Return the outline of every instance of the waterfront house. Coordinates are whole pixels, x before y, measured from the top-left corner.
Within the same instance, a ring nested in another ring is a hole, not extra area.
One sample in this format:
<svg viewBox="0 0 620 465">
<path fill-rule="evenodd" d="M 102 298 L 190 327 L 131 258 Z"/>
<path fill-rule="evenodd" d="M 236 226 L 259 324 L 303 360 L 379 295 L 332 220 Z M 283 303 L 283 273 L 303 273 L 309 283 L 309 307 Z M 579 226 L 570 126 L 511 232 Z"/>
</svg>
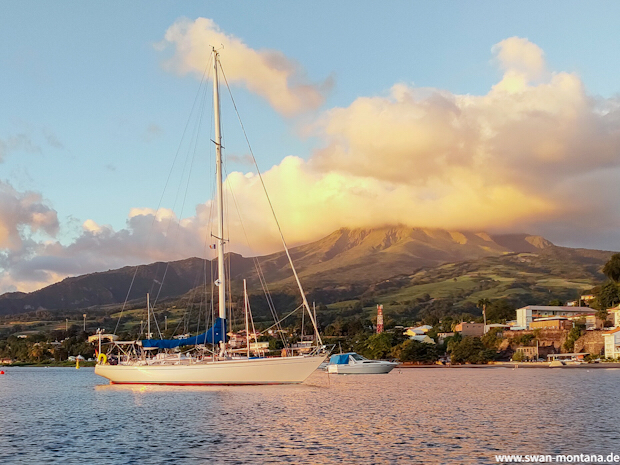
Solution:
<svg viewBox="0 0 620 465">
<path fill-rule="evenodd" d="M 567 318 L 562 316 L 555 316 L 553 317 L 539 318 L 535 320 L 530 323 L 530 329 L 547 329 L 562 330 L 571 329 L 574 323 Z"/>
<path fill-rule="evenodd" d="M 484 335 L 485 325 L 482 323 L 476 323 L 472 322 L 468 323 L 462 322 L 455 326 L 454 331 L 461 333 L 462 336 L 465 337 L 469 336 L 480 337 Z"/>
<path fill-rule="evenodd" d="M 614 359 L 620 357 L 620 327 L 611 330 L 604 333 L 605 349 L 605 357 Z"/>
<path fill-rule="evenodd" d="M 407 336 L 425 335 L 423 334 L 425 334 L 432 329 L 432 326 L 428 325 L 421 325 L 423 326 L 413 327 L 408 327 L 403 334 Z"/>
<path fill-rule="evenodd" d="M 517 320 L 518 326 L 530 329 L 533 320 L 547 317 L 562 316 L 568 318 L 581 315 L 586 315 L 592 313 L 592 309 L 588 307 L 551 306 L 545 306 L 529 305 L 516 310 Z"/>
<path fill-rule="evenodd" d="M 451 337 L 455 335 L 455 333 L 453 332 L 443 332 L 437 334 L 438 343 L 441 344 L 449 337 Z"/>
<path fill-rule="evenodd" d="M 620 327 L 620 305 L 617 306 L 613 308 L 609 309 L 608 310 L 609 318 L 608 318 L 612 323 L 613 327 Z"/>
<path fill-rule="evenodd" d="M 524 360 L 533 361 L 538 360 L 539 356 L 539 353 L 538 346 L 526 346 L 522 347 L 517 347 L 515 351 L 515 353 L 520 354 L 522 354 Z"/>
</svg>

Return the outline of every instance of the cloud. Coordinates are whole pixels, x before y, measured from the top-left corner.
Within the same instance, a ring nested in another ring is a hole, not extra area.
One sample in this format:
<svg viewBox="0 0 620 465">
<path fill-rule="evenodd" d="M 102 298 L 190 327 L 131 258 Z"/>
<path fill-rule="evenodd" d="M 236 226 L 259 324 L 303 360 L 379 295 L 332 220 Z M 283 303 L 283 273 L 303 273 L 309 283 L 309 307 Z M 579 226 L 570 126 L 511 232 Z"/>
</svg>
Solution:
<svg viewBox="0 0 620 465">
<path fill-rule="evenodd" d="M 53 236 L 58 232 L 59 225 L 56 212 L 46 205 L 39 193 L 31 192 L 17 192 L 10 184 L 0 181 L 0 250 L 17 250 L 22 248 L 23 239 L 30 234 L 42 231 Z"/>
<path fill-rule="evenodd" d="M 55 134 L 50 131 L 46 129 L 43 132 L 44 137 L 47 143 L 51 146 L 58 149 L 62 149 L 65 147 L 64 146 L 60 141 Z"/>
<path fill-rule="evenodd" d="M 396 84 L 384 95 L 359 97 L 348 106 L 325 111 L 308 130 L 323 142 L 307 161 L 290 155 L 262 175 L 286 239 L 292 245 L 318 239 L 341 227 L 371 227 L 397 223 L 419 227 L 498 232 L 525 232 L 542 235 L 563 245 L 615 249 L 620 238 L 620 200 L 616 192 L 620 179 L 620 100 L 589 95 L 581 79 L 573 73 L 548 71 L 542 50 L 525 39 L 509 38 L 491 49 L 504 75 L 484 96 L 460 95 L 443 90 Z M 126 265 L 199 256 L 211 257 L 207 244 L 213 241 L 213 201 L 198 205 L 193 216 L 179 220 L 174 212 L 166 209 L 134 208 L 129 212 L 125 228 L 116 231 L 91 219 L 84 222 L 79 237 L 67 246 L 54 241 L 38 242 L 29 238 L 26 231 L 48 228 L 51 235 L 58 227 L 54 214 L 37 195 L 9 190 L 8 198 L 25 213 L 8 223 L 3 246 L 11 251 L 4 258 L 10 269 L 0 279 L 0 287 L 24 289 L 47 280 Z M 258 175 L 234 171 L 226 178 L 228 223 L 233 250 L 248 255 L 279 250 L 279 237 Z M 218 29 L 207 19 L 195 33 L 202 38 L 204 31 Z M 188 23 L 183 27 L 193 31 L 197 23 Z"/>
<path fill-rule="evenodd" d="M 33 142 L 30 136 L 24 133 L 21 133 L 14 136 L 11 136 L 5 139 L 0 139 L 0 162 L 2 162 L 7 155 L 13 152 L 22 151 L 33 153 L 41 153 L 41 148 Z"/>
<path fill-rule="evenodd" d="M 523 76 L 529 82 L 542 78 L 548 73 L 544 57 L 544 52 L 540 47 L 524 38 L 515 37 L 511 37 L 500 42 L 492 47 L 492 51 L 495 55 L 502 69 L 508 74 L 513 75 L 518 74 Z"/>
<path fill-rule="evenodd" d="M 154 123 L 152 123 L 147 126 L 144 136 L 143 134 L 143 138 L 146 142 L 150 142 L 156 139 L 163 134 L 163 129 L 158 125 Z"/>
<path fill-rule="evenodd" d="M 34 192 L 19 192 L 6 182 L 0 181 L 0 292 L 6 290 L 29 289 L 28 283 L 23 281 L 38 280 L 35 276 L 22 277 L 17 271 L 20 265 L 28 262 L 34 258 L 41 249 L 41 244 L 32 237 L 38 235 L 55 236 L 60 228 L 56 213 L 42 198 L 41 194 Z M 42 283 L 48 283 L 45 279 Z M 40 285 L 41 281 L 35 284 Z"/>
<path fill-rule="evenodd" d="M 246 153 L 242 155 L 228 154 L 226 158 L 230 162 L 237 163 L 243 165 L 252 166 L 254 165 L 254 161 L 251 155 Z"/>
<path fill-rule="evenodd" d="M 60 149 L 64 148 L 63 144 L 58 140 L 57 136 L 47 129 L 43 129 L 42 131 L 33 131 L 29 128 L 24 131 L 14 135 L 4 138 L 5 139 L 0 138 L 0 164 L 10 154 L 15 152 L 38 153 L 42 153 L 43 151 L 40 144 L 36 140 L 42 137 L 45 143 L 54 148 Z M 32 132 L 36 134 L 33 136 Z"/>
<path fill-rule="evenodd" d="M 318 108 L 324 101 L 324 94 L 333 86 L 330 79 L 318 84 L 309 83 L 301 66 L 277 50 L 256 50 L 251 48 L 240 39 L 221 30 L 213 20 L 206 18 L 199 18 L 194 21 L 187 19 L 179 19 L 167 31 L 163 41 L 155 47 L 162 51 L 169 47 L 174 47 L 174 55 L 164 64 L 168 69 L 183 74 L 192 73 L 201 78 L 210 60 L 211 47 L 223 48 L 221 59 L 228 82 L 242 84 L 249 90 L 263 97 L 279 112 L 286 115 L 292 115 Z"/>
</svg>

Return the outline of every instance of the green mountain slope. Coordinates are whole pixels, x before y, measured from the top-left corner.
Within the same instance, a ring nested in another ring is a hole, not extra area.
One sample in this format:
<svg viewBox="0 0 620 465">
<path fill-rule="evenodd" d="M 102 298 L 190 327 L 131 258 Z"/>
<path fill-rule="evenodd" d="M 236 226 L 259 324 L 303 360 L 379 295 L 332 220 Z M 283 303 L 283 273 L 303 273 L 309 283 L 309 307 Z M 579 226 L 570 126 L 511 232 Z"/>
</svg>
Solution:
<svg viewBox="0 0 620 465">
<path fill-rule="evenodd" d="M 593 285 L 601 278 L 600 269 L 612 252 L 557 247 L 541 237 L 524 235 L 491 235 L 480 233 L 413 228 L 399 226 L 370 229 L 341 229 L 318 241 L 291 249 L 291 253 L 304 286 L 314 299 L 327 303 L 368 294 L 391 292 L 389 299 L 403 301 L 425 294 L 473 299 L 479 296 L 508 296 L 533 292 L 536 296 L 544 289 L 560 289 L 564 292 Z M 162 298 L 180 297 L 203 283 L 212 283 L 215 264 L 195 257 L 185 260 L 132 267 L 69 278 L 31 293 L 10 293 L 0 296 L 0 315 L 29 312 L 41 308 L 49 310 L 67 310 L 122 303 L 126 299 L 143 299 L 147 291 Z M 271 290 L 281 293 L 290 293 L 295 286 L 288 261 L 284 252 L 261 257 L 247 258 L 228 253 L 233 289 L 239 291 L 243 277 L 248 279 L 250 290 L 256 293 L 260 287 L 255 265 L 258 261 Z M 133 279 L 133 285 L 128 296 L 128 289 Z"/>
</svg>

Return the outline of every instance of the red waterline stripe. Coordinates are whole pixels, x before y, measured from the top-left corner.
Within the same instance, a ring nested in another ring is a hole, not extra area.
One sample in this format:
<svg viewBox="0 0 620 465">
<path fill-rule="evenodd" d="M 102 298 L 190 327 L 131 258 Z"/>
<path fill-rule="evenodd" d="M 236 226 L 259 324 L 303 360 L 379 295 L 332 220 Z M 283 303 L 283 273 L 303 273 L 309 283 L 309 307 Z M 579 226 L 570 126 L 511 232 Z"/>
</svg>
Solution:
<svg viewBox="0 0 620 465">
<path fill-rule="evenodd" d="M 240 386 L 263 385 L 273 385 L 296 384 L 301 384 L 299 383 L 290 382 L 288 383 L 284 382 L 264 383 L 145 383 L 123 382 L 114 382 L 110 381 L 110 385 L 159 385 L 182 386 Z"/>
</svg>

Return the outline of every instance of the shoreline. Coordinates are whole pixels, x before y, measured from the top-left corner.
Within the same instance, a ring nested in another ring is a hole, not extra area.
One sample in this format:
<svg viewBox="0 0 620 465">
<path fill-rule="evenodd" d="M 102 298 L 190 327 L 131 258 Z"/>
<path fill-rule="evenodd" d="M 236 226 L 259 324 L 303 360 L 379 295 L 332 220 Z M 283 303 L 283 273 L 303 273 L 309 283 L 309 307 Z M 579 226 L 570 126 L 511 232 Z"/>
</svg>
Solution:
<svg viewBox="0 0 620 465">
<path fill-rule="evenodd" d="M 18 363 L 0 365 L 0 369 L 8 368 L 31 367 L 39 368 L 48 367 L 57 367 L 76 368 L 76 362 L 67 362 L 45 363 L 38 363 L 16 362 Z M 94 367 L 97 362 L 95 361 L 85 361 L 80 363 L 80 368 L 85 367 Z"/>
<path fill-rule="evenodd" d="M 463 369 L 472 368 L 507 368 L 511 369 L 534 368 L 540 369 L 541 368 L 579 369 L 620 369 L 620 362 L 589 363 L 577 364 L 570 364 L 558 367 L 550 367 L 548 362 L 495 362 L 497 363 L 485 364 L 473 364 L 451 365 L 445 365 L 429 364 L 425 365 L 409 364 L 400 364 L 395 367 L 397 369 L 403 369 L 422 368 L 426 369 L 431 368 L 459 368 Z"/>
</svg>

